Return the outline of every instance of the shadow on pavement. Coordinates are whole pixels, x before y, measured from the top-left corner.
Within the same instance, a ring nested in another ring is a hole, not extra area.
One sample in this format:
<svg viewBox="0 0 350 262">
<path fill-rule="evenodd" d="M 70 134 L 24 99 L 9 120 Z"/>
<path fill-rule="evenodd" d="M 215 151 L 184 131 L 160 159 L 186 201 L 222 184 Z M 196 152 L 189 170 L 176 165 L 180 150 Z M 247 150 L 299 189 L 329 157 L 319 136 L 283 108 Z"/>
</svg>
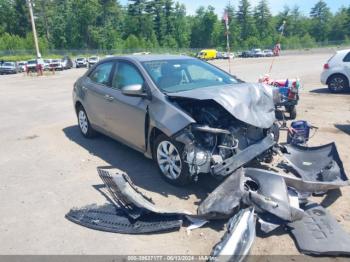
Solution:
<svg viewBox="0 0 350 262">
<path fill-rule="evenodd" d="M 342 193 L 340 189 L 339 188 L 337 189 L 329 190 L 326 194 L 325 198 L 322 200 L 321 205 L 326 208 L 330 206 L 334 203 L 335 203 L 338 198 L 342 196 Z"/>
<path fill-rule="evenodd" d="M 328 89 L 327 87 L 323 87 L 325 88 L 319 88 L 308 91 L 311 93 L 320 94 L 339 95 L 350 95 L 350 91 L 349 93 L 348 91 L 336 94 L 331 93 Z"/>
<path fill-rule="evenodd" d="M 135 185 L 148 191 L 155 192 L 163 195 L 164 196 L 173 195 L 182 199 L 188 199 L 190 195 L 194 194 L 198 199 L 204 199 L 208 193 L 209 193 L 221 183 L 209 175 L 200 176 L 198 182 L 182 188 L 173 186 L 163 180 L 160 175 L 156 165 L 152 160 L 146 158 L 143 154 L 128 147 L 108 137 L 101 134 L 93 139 L 87 139 L 82 136 L 78 127 L 79 126 L 70 126 L 63 129 L 63 131 L 67 138 L 84 148 L 90 153 L 100 158 L 111 166 L 119 169 L 127 173 L 134 183 Z"/>
<path fill-rule="evenodd" d="M 350 124 L 346 125 L 335 124 L 334 126 L 341 131 L 349 135 L 350 135 Z"/>
</svg>

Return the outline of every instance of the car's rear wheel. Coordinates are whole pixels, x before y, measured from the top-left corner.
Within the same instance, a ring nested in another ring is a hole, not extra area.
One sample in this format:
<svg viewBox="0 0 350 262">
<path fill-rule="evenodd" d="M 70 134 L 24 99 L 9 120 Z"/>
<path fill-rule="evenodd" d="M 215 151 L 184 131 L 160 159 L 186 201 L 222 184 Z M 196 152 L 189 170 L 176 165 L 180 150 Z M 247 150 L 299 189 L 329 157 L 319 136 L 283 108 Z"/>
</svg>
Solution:
<svg viewBox="0 0 350 262">
<path fill-rule="evenodd" d="M 96 135 L 96 131 L 92 128 L 86 112 L 82 106 L 79 106 L 77 111 L 78 123 L 80 130 L 84 137 L 89 138 L 91 138 L 95 136 Z"/>
<path fill-rule="evenodd" d="M 153 158 L 156 162 L 162 176 L 166 181 L 174 185 L 183 186 L 191 183 L 192 180 L 188 165 L 183 159 L 183 145 L 164 135 L 159 135 L 156 139 L 154 143 L 153 154 Z"/>
<path fill-rule="evenodd" d="M 348 87 L 349 89 L 349 84 L 348 80 L 345 76 L 341 75 L 334 75 L 333 77 L 332 75 L 328 82 L 328 88 L 331 93 L 339 93 L 344 92 Z"/>
</svg>

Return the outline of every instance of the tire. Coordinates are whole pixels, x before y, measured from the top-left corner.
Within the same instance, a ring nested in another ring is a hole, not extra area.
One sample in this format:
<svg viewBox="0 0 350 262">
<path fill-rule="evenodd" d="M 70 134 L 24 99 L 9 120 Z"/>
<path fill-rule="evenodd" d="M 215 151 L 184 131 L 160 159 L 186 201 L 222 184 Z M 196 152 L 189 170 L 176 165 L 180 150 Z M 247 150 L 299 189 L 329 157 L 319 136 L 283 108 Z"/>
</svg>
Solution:
<svg viewBox="0 0 350 262">
<path fill-rule="evenodd" d="M 85 110 L 82 106 L 79 106 L 77 110 L 78 125 L 80 130 L 80 131 L 84 137 L 88 138 L 92 138 L 96 136 L 96 132 L 92 127 L 89 120 Z"/>
<path fill-rule="evenodd" d="M 184 145 L 181 144 L 166 136 L 162 134 L 158 136 L 155 140 L 153 147 L 153 158 L 157 165 L 161 175 L 167 182 L 176 186 L 184 186 L 189 184 L 193 181 L 189 170 L 188 164 L 184 161 L 182 156 L 183 154 Z"/>
<path fill-rule="evenodd" d="M 292 106 L 287 109 L 289 110 L 287 110 L 290 116 L 291 121 L 292 120 L 295 120 L 297 116 L 297 111 L 295 106 Z"/>
<path fill-rule="evenodd" d="M 349 89 L 349 82 L 347 78 L 345 76 L 341 75 L 337 74 L 339 75 L 334 75 L 329 78 L 328 83 L 328 88 L 331 93 L 340 93 L 344 92 L 348 87 Z"/>
</svg>

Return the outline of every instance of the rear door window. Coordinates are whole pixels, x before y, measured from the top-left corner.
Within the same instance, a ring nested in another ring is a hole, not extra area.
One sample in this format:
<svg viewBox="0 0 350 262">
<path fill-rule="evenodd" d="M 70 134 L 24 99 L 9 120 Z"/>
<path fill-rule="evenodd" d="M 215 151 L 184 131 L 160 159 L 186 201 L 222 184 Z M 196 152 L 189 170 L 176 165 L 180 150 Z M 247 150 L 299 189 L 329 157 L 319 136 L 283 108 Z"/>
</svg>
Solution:
<svg viewBox="0 0 350 262">
<path fill-rule="evenodd" d="M 89 76 L 90 80 L 98 84 L 109 86 L 109 82 L 110 76 L 113 66 L 114 63 L 112 62 L 109 62 L 101 64 L 100 65 L 96 67 L 96 68 Z"/>
</svg>

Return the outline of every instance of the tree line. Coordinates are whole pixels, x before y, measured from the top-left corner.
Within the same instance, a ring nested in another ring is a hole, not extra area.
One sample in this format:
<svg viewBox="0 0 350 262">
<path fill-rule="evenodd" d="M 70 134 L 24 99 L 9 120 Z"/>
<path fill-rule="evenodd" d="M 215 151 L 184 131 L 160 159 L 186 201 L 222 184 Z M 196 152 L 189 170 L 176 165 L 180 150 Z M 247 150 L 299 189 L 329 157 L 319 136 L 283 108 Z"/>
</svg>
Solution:
<svg viewBox="0 0 350 262">
<path fill-rule="evenodd" d="M 162 48 L 224 48 L 226 44 L 226 30 L 224 22 L 213 6 L 199 7 L 194 15 L 187 15 L 185 5 L 171 0 L 129 0 L 127 5 L 123 6 L 116 0 L 32 0 L 41 50 L 56 49 L 81 49 L 126 50 Z M 322 0 L 318 1 L 307 15 L 303 14 L 298 6 L 291 7 L 287 6 L 276 15 L 272 15 L 267 0 L 260 0 L 254 8 L 248 0 L 239 0 L 237 6 L 227 4 L 226 9 L 229 19 L 229 30 L 231 45 L 235 50 L 239 50 L 257 47 L 272 47 L 279 37 L 278 27 L 286 20 L 285 35 L 282 39 L 282 44 L 297 47 L 313 47 L 316 42 L 331 43 L 335 41 L 345 41 L 350 42 L 350 4 L 339 9 L 336 13 L 332 13 L 326 3 Z M 27 2 L 23 0 L 0 0 L 0 50 L 33 49 L 33 40 Z"/>
</svg>

